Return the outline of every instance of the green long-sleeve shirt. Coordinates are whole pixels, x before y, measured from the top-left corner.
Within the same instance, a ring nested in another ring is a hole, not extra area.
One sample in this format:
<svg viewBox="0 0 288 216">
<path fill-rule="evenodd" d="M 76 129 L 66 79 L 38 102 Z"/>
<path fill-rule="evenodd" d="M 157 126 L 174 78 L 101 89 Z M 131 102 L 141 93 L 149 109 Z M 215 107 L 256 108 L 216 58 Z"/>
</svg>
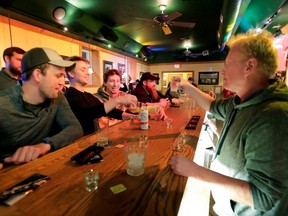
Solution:
<svg viewBox="0 0 288 216">
<path fill-rule="evenodd" d="M 54 150 L 58 149 L 69 144 L 78 138 L 80 138 L 83 134 L 81 126 L 72 112 L 66 99 L 61 92 L 59 93 L 58 98 L 46 101 L 42 104 L 38 105 L 33 105 L 25 103 L 22 98 L 22 87 L 18 85 L 8 89 L 4 90 L 0 92 L 0 159 L 13 154 L 19 147 L 27 145 L 32 145 L 40 143 L 44 139 L 48 140 Z"/>
<path fill-rule="evenodd" d="M 240 100 L 237 96 L 227 99 L 214 101 L 211 106 L 210 111 L 215 117 L 220 119 L 225 120 L 216 151 L 218 154 L 215 160 L 212 162 L 211 169 L 227 176 L 248 181 L 250 185 L 254 208 L 231 200 L 222 193 L 212 192 L 215 202 L 215 209 L 220 211 L 225 210 L 229 212 L 229 215 L 278 215 L 288 215 L 288 171 L 287 167 L 288 161 L 288 89 L 286 85 L 277 81 L 265 89 L 258 91 L 246 101 L 242 103 L 236 103 Z M 218 212 L 219 215 L 224 215 L 224 212 Z"/>
</svg>

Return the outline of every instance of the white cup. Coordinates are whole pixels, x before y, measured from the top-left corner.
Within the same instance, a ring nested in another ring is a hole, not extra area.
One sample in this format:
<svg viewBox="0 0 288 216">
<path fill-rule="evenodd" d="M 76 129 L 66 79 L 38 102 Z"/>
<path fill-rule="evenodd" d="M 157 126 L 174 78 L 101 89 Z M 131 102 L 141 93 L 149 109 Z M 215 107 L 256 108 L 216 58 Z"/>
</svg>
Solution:
<svg viewBox="0 0 288 216">
<path fill-rule="evenodd" d="M 124 149 L 126 160 L 126 166 L 127 174 L 131 176 L 138 176 L 144 174 L 146 151 L 146 146 L 145 142 L 141 142 L 137 141 L 139 142 L 128 143 L 126 144 Z"/>
</svg>

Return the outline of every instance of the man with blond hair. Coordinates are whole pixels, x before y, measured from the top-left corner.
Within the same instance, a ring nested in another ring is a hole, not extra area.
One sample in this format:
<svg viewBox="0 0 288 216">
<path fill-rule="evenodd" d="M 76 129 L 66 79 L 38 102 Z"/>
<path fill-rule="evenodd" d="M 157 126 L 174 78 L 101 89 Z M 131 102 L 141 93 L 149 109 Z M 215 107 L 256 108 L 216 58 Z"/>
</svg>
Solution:
<svg viewBox="0 0 288 216">
<path fill-rule="evenodd" d="M 256 34 L 252 30 L 246 34 L 235 36 L 228 43 L 230 50 L 222 70 L 224 87 L 237 94 L 225 99 L 214 99 L 188 83 L 182 83 L 180 88 L 186 93 L 194 97 L 198 104 L 210 112 L 217 118 L 225 122 L 217 144 L 214 157 L 211 164 L 211 170 L 202 167 L 182 156 L 178 155 L 171 158 L 170 165 L 176 174 L 188 176 L 198 181 L 211 190 L 215 203 L 213 208 L 217 215 L 261 215 L 286 216 L 288 212 L 288 171 L 287 167 L 288 161 L 288 89 L 286 85 L 278 80 L 271 80 L 277 68 L 277 54 L 273 46 L 272 35 L 266 31 Z"/>
</svg>

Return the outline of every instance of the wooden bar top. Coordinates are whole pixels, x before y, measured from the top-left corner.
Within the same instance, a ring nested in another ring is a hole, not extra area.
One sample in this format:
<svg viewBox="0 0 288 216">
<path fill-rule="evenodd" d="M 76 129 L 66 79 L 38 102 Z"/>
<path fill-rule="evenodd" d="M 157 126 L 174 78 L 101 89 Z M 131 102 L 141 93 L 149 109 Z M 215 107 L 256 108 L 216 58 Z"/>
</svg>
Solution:
<svg viewBox="0 0 288 216">
<path fill-rule="evenodd" d="M 186 177 L 179 176 L 173 173 L 168 164 L 170 158 L 173 153 L 171 150 L 171 144 L 175 142 L 180 133 L 186 131 L 188 144 L 186 144 L 183 151 L 179 153 L 193 160 L 197 143 L 204 119 L 205 111 L 198 107 L 193 110 L 182 107 L 178 108 L 171 107 L 166 110 L 167 115 L 174 119 L 172 128 L 167 128 L 165 121 L 148 120 L 151 127 L 147 130 L 141 130 L 139 122 L 135 121 L 133 126 L 130 121 L 124 121 L 109 128 L 109 139 L 113 141 L 113 145 L 100 153 L 104 159 L 102 162 L 88 165 L 81 165 L 73 163 L 69 158 L 96 142 L 97 134 L 89 135 L 78 140 L 70 145 L 59 150 L 48 154 L 36 160 L 29 163 L 17 166 L 12 169 L 7 168 L 0 171 L 0 192 L 5 190 L 35 173 L 39 173 L 49 176 L 50 180 L 11 207 L 0 205 L 0 216 L 8 215 L 10 216 L 19 215 L 23 216 L 54 215 L 114 215 L 145 215 L 149 216 L 156 215 L 177 215 L 187 179 Z M 129 176 L 126 172 L 126 166 L 123 148 L 117 148 L 116 145 L 126 142 L 135 142 L 142 133 L 148 136 L 147 154 L 145 164 L 145 172 L 143 175 L 136 177 Z M 86 192 L 84 182 L 84 173 L 90 169 L 95 169 L 99 171 L 100 175 L 98 191 L 93 192 Z M 196 130 L 185 130 L 185 126 L 194 114 L 201 117 L 198 123 Z M 119 184 L 123 184 L 128 190 L 114 195 L 109 188 Z"/>
</svg>

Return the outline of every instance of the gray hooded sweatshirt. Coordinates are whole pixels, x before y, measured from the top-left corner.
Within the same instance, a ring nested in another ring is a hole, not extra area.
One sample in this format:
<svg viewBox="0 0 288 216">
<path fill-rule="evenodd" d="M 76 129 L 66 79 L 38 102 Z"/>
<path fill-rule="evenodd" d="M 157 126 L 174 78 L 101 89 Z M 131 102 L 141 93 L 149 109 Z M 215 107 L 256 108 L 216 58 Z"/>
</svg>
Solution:
<svg viewBox="0 0 288 216">
<path fill-rule="evenodd" d="M 231 200 L 222 193 L 212 192 L 215 203 L 214 210 L 220 215 L 269 215 L 273 216 L 288 215 L 288 111 L 288 89 L 285 83 L 281 83 L 278 80 L 264 89 L 258 91 L 243 103 L 239 103 L 239 97 L 235 96 L 227 99 L 216 100 L 211 106 L 210 111 L 216 118 L 224 120 L 224 124 L 219 141 L 216 147 L 214 160 L 211 165 L 211 169 L 217 172 L 230 177 L 244 180 L 249 182 L 253 201 L 253 207 L 248 206 Z"/>
</svg>

